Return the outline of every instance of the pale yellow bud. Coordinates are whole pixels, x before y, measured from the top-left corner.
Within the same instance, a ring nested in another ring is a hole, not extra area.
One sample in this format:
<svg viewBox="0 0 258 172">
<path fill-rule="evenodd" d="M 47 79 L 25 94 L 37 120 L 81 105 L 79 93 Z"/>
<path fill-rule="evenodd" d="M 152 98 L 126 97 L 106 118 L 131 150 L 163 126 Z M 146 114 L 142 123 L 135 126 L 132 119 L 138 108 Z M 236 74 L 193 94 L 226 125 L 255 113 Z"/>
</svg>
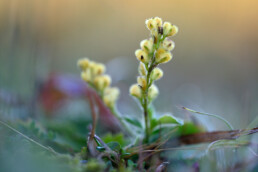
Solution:
<svg viewBox="0 0 258 172">
<path fill-rule="evenodd" d="M 166 53 L 161 56 L 161 61 L 160 59 L 159 63 L 165 63 L 169 62 L 172 58 L 172 54 L 169 52 L 167 53 Z"/>
<path fill-rule="evenodd" d="M 117 100 L 119 96 L 120 91 L 119 90 L 118 88 L 114 87 L 110 88 L 112 87 L 107 87 L 104 91 L 103 102 L 104 100 L 104 102 L 107 106 L 112 108 Z"/>
<path fill-rule="evenodd" d="M 88 67 L 93 71 L 97 63 L 93 61 L 90 61 Z"/>
<path fill-rule="evenodd" d="M 163 71 L 159 68 L 155 68 L 155 70 L 154 68 L 151 74 L 151 78 L 152 80 L 156 80 L 160 79 L 163 75 Z"/>
<path fill-rule="evenodd" d="M 109 87 L 105 89 L 104 92 L 105 95 L 113 95 L 114 97 L 118 97 L 120 92 L 118 88 L 116 87 Z"/>
<path fill-rule="evenodd" d="M 178 27 L 176 25 L 172 25 L 172 24 L 168 22 L 164 22 L 163 27 L 163 34 L 166 36 L 174 36 L 178 31 Z"/>
<path fill-rule="evenodd" d="M 160 61 L 160 57 L 164 54 L 168 52 L 163 48 L 160 48 L 156 51 L 155 58 L 157 62 Z"/>
<path fill-rule="evenodd" d="M 145 66 L 141 61 L 140 63 L 138 69 L 140 75 L 145 76 L 147 75 L 147 72 Z"/>
<path fill-rule="evenodd" d="M 159 29 L 157 28 L 162 26 L 162 19 L 158 17 L 155 17 L 154 20 L 156 25 L 156 29 Z"/>
<path fill-rule="evenodd" d="M 137 77 L 137 82 L 142 88 L 144 91 L 146 89 L 147 85 L 146 77 L 140 76 Z"/>
<path fill-rule="evenodd" d="M 136 98 L 141 98 L 142 96 L 142 91 L 138 84 L 135 84 L 131 86 L 129 90 L 130 94 L 133 96 L 138 97 Z"/>
<path fill-rule="evenodd" d="M 135 51 L 135 55 L 139 61 L 140 61 L 146 64 L 147 63 L 148 63 L 150 59 L 149 58 L 148 54 L 144 51 L 140 49 L 139 49 Z"/>
<path fill-rule="evenodd" d="M 167 50 L 168 51 L 172 51 L 174 49 L 175 45 L 175 43 L 171 40 L 168 38 L 166 38 L 163 42 L 162 44 L 163 48 Z"/>
<path fill-rule="evenodd" d="M 86 70 L 88 68 L 90 61 L 88 58 L 84 58 L 79 60 L 78 60 L 77 64 L 81 69 L 82 70 Z"/>
<path fill-rule="evenodd" d="M 148 53 L 152 51 L 153 47 L 153 40 L 151 37 L 150 39 L 142 40 L 140 44 L 141 49 L 147 51 Z"/>
<path fill-rule="evenodd" d="M 91 62 L 90 65 L 90 69 L 91 67 L 94 76 L 100 75 L 104 73 L 105 71 L 105 66 L 103 64 L 99 63 Z"/>
<path fill-rule="evenodd" d="M 100 75 L 104 73 L 106 69 L 105 65 L 100 63 L 99 63 L 95 65 L 95 70 L 94 68 L 96 75 Z"/>
<path fill-rule="evenodd" d="M 150 30 L 151 30 L 155 29 L 156 25 L 156 21 L 152 18 L 148 19 L 145 21 L 146 27 Z"/>
<path fill-rule="evenodd" d="M 159 93 L 159 91 L 156 85 L 152 84 L 154 85 L 151 85 L 148 91 L 148 98 L 151 100 L 155 99 L 158 95 Z"/>
<path fill-rule="evenodd" d="M 90 69 L 86 69 L 86 70 L 81 72 L 81 77 L 84 81 L 89 82 L 93 81 L 92 80 L 91 72 Z"/>
<path fill-rule="evenodd" d="M 160 48 L 162 49 L 158 49 L 156 55 L 156 62 L 159 63 L 166 63 L 172 59 L 172 54 L 171 53 L 166 51 L 167 50 Z"/>
<path fill-rule="evenodd" d="M 94 84 L 98 90 L 102 90 L 107 87 L 111 84 L 111 77 L 108 75 L 100 75 L 102 76 L 97 76 L 94 80 Z"/>
</svg>

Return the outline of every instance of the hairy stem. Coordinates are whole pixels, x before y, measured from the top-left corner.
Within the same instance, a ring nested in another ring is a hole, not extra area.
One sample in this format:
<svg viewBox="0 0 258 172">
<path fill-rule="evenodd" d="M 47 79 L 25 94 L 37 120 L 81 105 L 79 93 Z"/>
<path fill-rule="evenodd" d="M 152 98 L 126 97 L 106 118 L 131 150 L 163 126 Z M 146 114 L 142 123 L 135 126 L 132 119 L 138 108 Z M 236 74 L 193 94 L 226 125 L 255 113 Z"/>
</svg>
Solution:
<svg viewBox="0 0 258 172">
<path fill-rule="evenodd" d="M 143 102 L 142 104 L 144 112 L 145 130 L 145 140 L 147 144 L 149 141 L 149 122 L 148 107 L 149 103 L 148 98 L 148 94 L 149 88 L 150 88 L 152 84 L 152 80 L 150 78 L 152 70 L 158 65 L 155 62 L 156 51 L 159 47 L 160 43 L 164 40 L 164 38 L 158 37 L 157 40 L 157 42 L 154 42 L 153 47 L 153 51 L 149 54 L 151 57 L 151 61 L 149 65 L 150 66 L 146 65 L 147 70 L 147 74 L 146 81 L 147 81 L 146 88 L 144 91 L 143 98 Z"/>
</svg>

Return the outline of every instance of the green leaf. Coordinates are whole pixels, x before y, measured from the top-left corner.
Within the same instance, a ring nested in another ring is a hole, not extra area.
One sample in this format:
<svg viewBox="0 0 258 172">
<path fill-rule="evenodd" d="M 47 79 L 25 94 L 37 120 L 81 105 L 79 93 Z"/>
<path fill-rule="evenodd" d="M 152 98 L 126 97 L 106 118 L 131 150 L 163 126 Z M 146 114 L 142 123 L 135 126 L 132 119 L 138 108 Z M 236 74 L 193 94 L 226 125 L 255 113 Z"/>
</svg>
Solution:
<svg viewBox="0 0 258 172">
<path fill-rule="evenodd" d="M 156 126 L 158 125 L 158 120 L 156 118 L 152 118 L 150 121 L 150 128 L 151 130 Z"/>
<path fill-rule="evenodd" d="M 198 133 L 204 131 L 204 129 L 199 126 L 198 126 L 191 122 L 188 122 L 186 123 L 178 128 L 178 133 L 180 136 L 184 135 L 188 135 Z"/>
<path fill-rule="evenodd" d="M 131 117 L 124 117 L 124 118 L 126 122 L 130 123 L 130 124 L 142 129 L 143 128 L 141 123 L 138 119 Z"/>
<path fill-rule="evenodd" d="M 112 149 L 112 150 L 116 152 L 120 152 L 121 146 L 118 142 L 113 141 L 106 144 Z"/>
<path fill-rule="evenodd" d="M 154 115 L 155 110 L 153 106 L 151 104 L 150 107 L 148 109 L 148 113 L 149 119 L 152 119 Z"/>
<path fill-rule="evenodd" d="M 104 147 L 98 146 L 97 145 L 96 149 L 101 152 L 105 151 L 106 149 Z"/>
<path fill-rule="evenodd" d="M 165 132 L 163 133 L 167 133 L 171 131 L 177 127 L 179 126 L 176 124 L 159 124 L 161 125 L 157 125 L 153 130 L 152 133 L 153 135 L 161 133 Z"/>
<path fill-rule="evenodd" d="M 124 146 L 126 144 L 124 139 L 124 135 L 122 133 L 114 134 L 114 135 L 109 133 L 105 135 L 102 139 L 105 143 L 108 143 L 113 141 L 117 142 L 121 145 Z"/>
<path fill-rule="evenodd" d="M 164 115 L 160 117 L 157 122 L 161 124 L 174 124 L 183 125 L 184 123 L 185 122 L 181 119 L 177 118 L 172 115 Z"/>
</svg>

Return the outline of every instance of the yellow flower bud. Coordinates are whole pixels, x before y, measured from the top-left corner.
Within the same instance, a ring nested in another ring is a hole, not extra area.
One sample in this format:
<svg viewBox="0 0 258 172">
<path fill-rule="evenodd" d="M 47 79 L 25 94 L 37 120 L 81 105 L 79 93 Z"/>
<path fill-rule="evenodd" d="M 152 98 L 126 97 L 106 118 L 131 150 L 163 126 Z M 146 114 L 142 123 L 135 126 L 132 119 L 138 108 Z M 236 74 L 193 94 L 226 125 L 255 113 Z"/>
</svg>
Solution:
<svg viewBox="0 0 258 172">
<path fill-rule="evenodd" d="M 112 87 L 107 87 L 104 91 L 103 102 L 104 100 L 104 102 L 107 106 L 112 108 L 117 100 L 119 96 L 120 91 L 119 90 L 118 88 L 114 87 L 110 88 Z"/>
<path fill-rule="evenodd" d="M 166 53 L 161 56 L 161 60 L 157 63 L 165 63 L 169 62 L 172 58 L 172 54 L 169 52 Z"/>
<path fill-rule="evenodd" d="M 154 20 L 156 24 L 156 29 L 159 29 L 157 28 L 162 26 L 162 19 L 158 17 L 155 17 Z"/>
<path fill-rule="evenodd" d="M 97 63 L 93 61 L 90 61 L 88 67 L 93 71 Z"/>
<path fill-rule="evenodd" d="M 140 46 L 142 50 L 144 50 L 149 53 L 150 52 L 152 51 L 153 47 L 153 39 L 151 38 L 149 39 L 148 39 L 141 41 Z"/>
<path fill-rule="evenodd" d="M 154 68 L 151 74 L 151 78 L 152 80 L 156 80 L 160 79 L 163 75 L 163 71 L 159 68 L 155 68 L 155 70 Z"/>
<path fill-rule="evenodd" d="M 81 77 L 84 81 L 89 82 L 93 81 L 92 80 L 91 72 L 90 69 L 86 69 L 86 70 L 81 72 Z"/>
<path fill-rule="evenodd" d="M 151 85 L 148 91 L 148 98 L 151 100 L 155 99 L 158 95 L 159 93 L 159 91 L 156 85 L 152 84 L 154 85 Z"/>
<path fill-rule="evenodd" d="M 167 50 L 168 51 L 172 51 L 174 49 L 175 45 L 175 43 L 171 40 L 168 38 L 166 38 L 163 42 L 162 44 L 163 48 Z"/>
<path fill-rule="evenodd" d="M 147 72 L 145 66 L 141 61 L 140 63 L 138 69 L 140 75 L 145 76 L 147 75 Z"/>
<path fill-rule="evenodd" d="M 84 58 L 79 60 L 78 60 L 77 64 L 81 69 L 82 70 L 86 70 L 89 65 L 90 61 L 88 58 Z"/>
<path fill-rule="evenodd" d="M 172 54 L 171 53 L 166 51 L 167 50 L 160 48 L 162 49 L 158 49 L 156 55 L 156 62 L 159 63 L 166 63 L 172 59 Z"/>
<path fill-rule="evenodd" d="M 140 61 L 146 64 L 147 63 L 149 62 L 149 58 L 148 54 L 144 51 L 140 49 L 139 49 L 135 51 L 135 55 L 139 61 Z"/>
<path fill-rule="evenodd" d="M 146 26 L 150 31 L 154 29 L 155 29 L 156 25 L 156 21 L 152 18 L 148 19 L 145 21 Z"/>
<path fill-rule="evenodd" d="M 131 86 L 129 90 L 130 94 L 133 96 L 138 97 L 136 98 L 141 98 L 142 94 L 142 91 L 138 84 L 135 84 Z"/>
<path fill-rule="evenodd" d="M 141 86 L 143 90 L 145 90 L 147 86 L 147 82 L 145 77 L 141 76 L 138 76 L 137 79 L 137 83 Z"/>
<path fill-rule="evenodd" d="M 106 69 L 106 68 L 104 64 L 99 63 L 95 65 L 95 67 L 94 72 L 95 70 L 96 75 L 100 75 L 104 73 Z"/>
<path fill-rule="evenodd" d="M 102 90 L 107 87 L 111 84 L 111 77 L 108 75 L 100 75 L 102 76 L 97 76 L 94 80 L 94 84 L 98 90 Z"/>
<path fill-rule="evenodd" d="M 153 18 L 147 19 L 145 23 L 146 23 L 147 28 L 151 31 L 156 30 L 157 31 L 160 26 L 161 28 L 162 24 L 162 19 L 158 17 Z"/>
<path fill-rule="evenodd" d="M 90 67 L 92 70 L 93 75 L 95 76 L 103 74 L 105 71 L 105 66 L 103 64 L 99 63 L 91 62 L 90 65 Z"/>
<path fill-rule="evenodd" d="M 160 57 L 164 54 L 168 52 L 163 48 L 160 48 L 156 51 L 155 58 L 157 62 L 160 61 Z"/>
<path fill-rule="evenodd" d="M 164 22 L 163 27 L 163 34 L 166 36 L 174 36 L 178 31 L 178 27 L 176 25 L 172 25 L 172 24 L 168 22 Z"/>
</svg>

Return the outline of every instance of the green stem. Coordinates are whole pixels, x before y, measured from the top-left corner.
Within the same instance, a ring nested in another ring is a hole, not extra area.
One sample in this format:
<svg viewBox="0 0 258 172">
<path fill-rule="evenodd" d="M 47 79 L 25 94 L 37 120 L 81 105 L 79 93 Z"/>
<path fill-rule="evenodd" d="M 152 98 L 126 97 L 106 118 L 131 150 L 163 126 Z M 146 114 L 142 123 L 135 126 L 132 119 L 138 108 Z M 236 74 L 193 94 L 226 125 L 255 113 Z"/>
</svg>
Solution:
<svg viewBox="0 0 258 172">
<path fill-rule="evenodd" d="M 145 130 L 145 140 L 147 144 L 149 141 L 149 121 L 148 108 L 149 102 L 148 97 L 148 93 L 149 89 L 152 84 L 150 77 L 152 70 L 156 67 L 155 58 L 156 54 L 156 50 L 159 48 L 160 44 L 160 43 L 165 39 L 159 36 L 157 41 L 158 42 L 153 44 L 153 51 L 150 53 L 151 57 L 151 62 L 149 66 L 147 65 L 146 64 L 147 73 L 146 82 L 147 80 L 146 89 L 144 91 L 143 98 L 143 102 L 142 104 L 144 112 Z"/>
<path fill-rule="evenodd" d="M 205 113 L 200 112 L 184 107 L 182 108 L 184 109 L 191 112 L 202 115 L 211 116 L 221 120 L 232 130 L 233 130 L 233 126 L 225 119 L 224 118 L 217 115 Z"/>
<path fill-rule="evenodd" d="M 148 119 L 149 121 L 148 116 L 148 99 L 147 101 L 148 97 L 147 99 L 148 94 L 147 96 L 145 91 L 144 100 L 143 106 L 144 112 L 145 126 L 145 135 L 146 143 L 150 142 L 149 141 L 149 130 Z"/>
</svg>

